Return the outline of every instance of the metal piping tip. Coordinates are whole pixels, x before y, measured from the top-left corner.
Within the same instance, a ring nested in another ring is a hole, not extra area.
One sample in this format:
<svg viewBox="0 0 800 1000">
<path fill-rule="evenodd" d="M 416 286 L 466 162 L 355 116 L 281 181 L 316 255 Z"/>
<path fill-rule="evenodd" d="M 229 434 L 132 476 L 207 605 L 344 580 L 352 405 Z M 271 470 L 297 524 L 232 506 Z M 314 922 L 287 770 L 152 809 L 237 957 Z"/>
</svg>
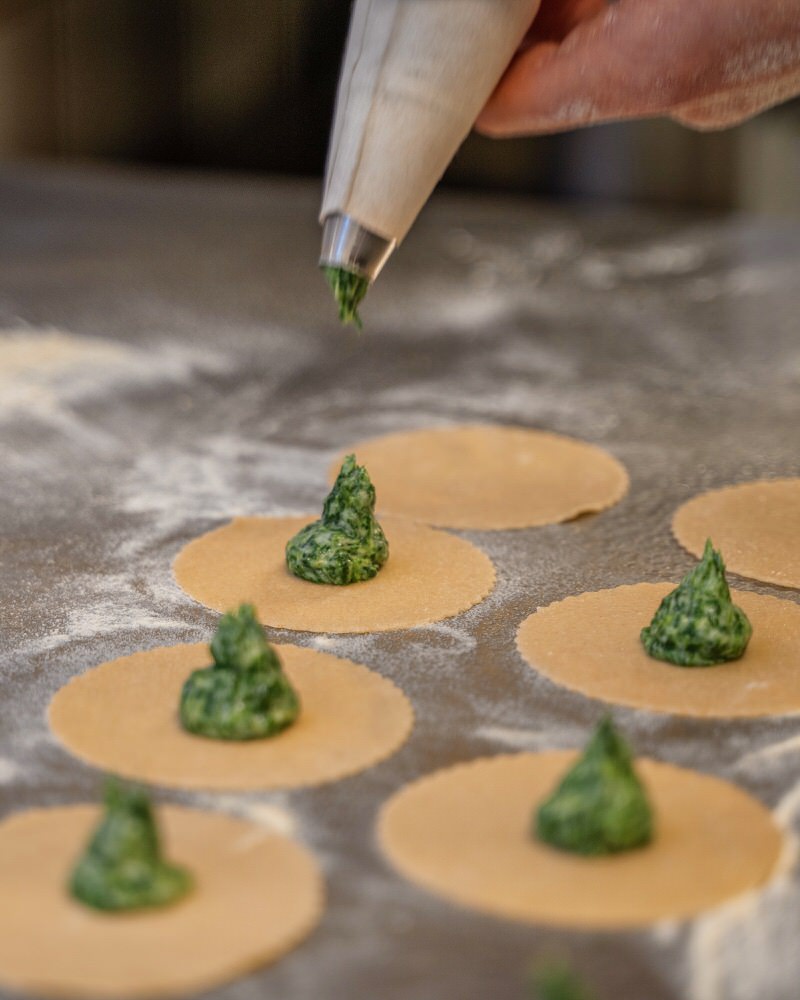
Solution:
<svg viewBox="0 0 800 1000">
<path fill-rule="evenodd" d="M 341 268 L 366 278 L 372 283 L 377 276 L 396 246 L 396 240 L 390 240 L 373 233 L 349 216 L 336 212 L 325 219 L 323 226 L 320 266 Z"/>
</svg>

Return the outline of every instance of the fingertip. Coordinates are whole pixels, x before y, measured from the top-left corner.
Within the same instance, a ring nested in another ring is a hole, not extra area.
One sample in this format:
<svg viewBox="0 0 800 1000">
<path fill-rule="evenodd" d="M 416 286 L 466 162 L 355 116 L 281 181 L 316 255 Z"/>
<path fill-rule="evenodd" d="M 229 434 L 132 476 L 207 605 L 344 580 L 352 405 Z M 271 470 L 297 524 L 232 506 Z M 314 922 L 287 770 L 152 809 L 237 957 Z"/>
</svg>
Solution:
<svg viewBox="0 0 800 1000">
<path fill-rule="evenodd" d="M 718 121 L 712 118 L 707 118 L 700 115 L 694 116 L 688 114 L 674 113 L 668 116 L 672 120 L 683 127 L 696 132 L 712 132 L 721 131 L 741 123 L 741 120 L 731 121 Z"/>
<path fill-rule="evenodd" d="M 494 106 L 487 105 L 481 112 L 475 122 L 474 127 L 475 131 L 484 136 L 490 138 L 504 138 L 509 136 L 509 123 L 506 117 L 501 113 L 498 114 Z"/>
</svg>

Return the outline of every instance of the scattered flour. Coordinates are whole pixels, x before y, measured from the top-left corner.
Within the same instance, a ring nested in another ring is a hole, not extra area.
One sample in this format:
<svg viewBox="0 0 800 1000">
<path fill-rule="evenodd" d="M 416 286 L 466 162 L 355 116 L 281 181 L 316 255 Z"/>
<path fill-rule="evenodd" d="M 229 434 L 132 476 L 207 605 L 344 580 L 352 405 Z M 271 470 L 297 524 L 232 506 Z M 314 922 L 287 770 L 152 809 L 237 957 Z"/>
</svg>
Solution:
<svg viewBox="0 0 800 1000">
<path fill-rule="evenodd" d="M 327 635 L 315 635 L 310 644 L 315 648 L 325 651 L 332 649 L 335 645 L 335 640 L 333 636 Z"/>
<path fill-rule="evenodd" d="M 796 1000 L 796 984 L 800 971 L 800 953 L 796 946 L 800 928 L 800 908 L 797 879 L 787 870 L 796 858 L 796 845 L 792 844 L 781 860 L 778 873 L 764 889 L 744 895 L 703 916 L 692 925 L 688 956 L 690 973 L 689 1000 L 752 1000 L 756 996 L 773 1000 Z"/>
<path fill-rule="evenodd" d="M 333 451 L 279 445 L 265 441 L 219 434 L 197 439 L 189 449 L 169 446 L 142 453 L 118 485 L 120 507 L 127 513 L 148 515 L 150 532 L 167 535 L 192 520 L 252 515 L 285 516 L 317 509 L 326 490 L 325 470 Z M 294 497 L 308 495 L 308 507 L 298 507 Z"/>
<path fill-rule="evenodd" d="M 276 792 L 272 797 L 277 801 L 266 801 L 242 795 L 201 793 L 193 796 L 193 802 L 202 807 L 231 814 L 247 820 L 269 832 L 290 837 L 297 835 L 297 817 L 285 806 L 285 795 Z"/>
<path fill-rule="evenodd" d="M 130 359 L 131 350 L 117 343 L 72 335 L 53 329 L 34 331 L 22 328 L 0 332 L 0 378 L 5 386 L 20 380 L 28 380 L 32 382 L 45 382 L 70 371 L 90 365 L 94 367 L 120 366 Z"/>
<path fill-rule="evenodd" d="M 111 650 L 116 633 L 124 645 L 114 656 L 137 648 L 127 634 L 140 629 L 153 644 L 166 632 L 209 638 L 209 629 L 186 622 L 198 609 L 179 592 L 170 576 L 169 557 L 197 522 L 250 514 L 284 514 L 316 509 L 325 488 L 325 470 L 334 449 L 320 445 L 281 445 L 268 442 L 272 427 L 261 423 L 257 432 L 199 434 L 188 446 L 170 443 L 136 453 L 108 499 L 109 507 L 127 518 L 102 556 L 103 573 L 72 572 L 62 592 L 52 594 L 53 606 L 67 609 L 50 634 L 25 644 L 25 658 L 100 636 Z M 224 357 L 175 345 L 151 350 L 54 331 L 11 330 L 0 334 L 0 421 L 25 413 L 98 450 L 113 450 L 118 443 L 75 413 L 72 404 L 125 387 L 170 382 L 180 390 L 196 370 L 227 372 L 229 363 Z M 372 432 L 450 422 L 449 418 L 510 419 L 554 426 L 580 435 L 579 412 L 596 435 L 615 432 L 623 406 L 618 399 L 609 402 L 607 386 L 582 387 L 579 399 L 569 384 L 575 376 L 574 359 L 528 336 L 526 342 L 505 337 L 494 361 L 507 369 L 503 392 L 488 400 L 478 379 L 447 377 L 381 389 L 375 401 Z M 573 233 L 553 233 L 528 247 L 522 263 L 463 235 L 459 250 L 478 270 L 474 287 L 445 295 L 430 285 L 431 324 L 485 332 L 530 305 L 530 288 L 536 287 L 536 309 L 543 315 L 561 315 L 567 306 L 563 290 L 551 295 L 542 284 L 550 268 L 563 268 L 568 279 L 598 290 L 647 276 L 689 276 L 706 261 L 705 252 L 681 243 L 644 247 L 640 255 L 596 254 L 588 273 Z M 788 859 L 782 874 L 762 892 L 715 911 L 691 925 L 691 1000 L 796 1000 L 778 990 L 800 979 L 800 906 Z M 500 749 L 539 749 L 578 745 L 586 729 L 577 722 L 544 729 L 525 728 L 530 705 L 502 705 L 503 715 L 488 720 L 484 706 L 471 707 L 461 685 L 463 656 L 476 650 L 475 625 L 496 615 L 505 602 L 530 594 L 537 566 L 516 566 L 513 539 L 478 540 L 502 570 L 498 588 L 487 601 L 459 619 L 404 633 L 398 682 L 451 684 L 463 699 L 463 717 L 482 720 L 471 733 Z M 288 796 L 207 795 L 189 796 L 196 804 L 237 814 L 268 830 L 289 835 L 303 833 Z M 363 437 L 363 419 L 347 393 L 332 390 L 303 410 L 303 425 L 309 440 L 330 441 L 329 413 L 334 402 L 346 413 L 335 433 Z M 376 635 L 359 637 L 318 636 L 299 640 L 370 665 L 393 640 Z M 749 294 L 770 286 L 766 268 L 755 265 L 728 275 L 728 293 Z M 800 748 L 800 736 L 745 755 L 738 766 L 753 771 Z M 786 793 L 775 813 L 786 825 L 794 824 L 800 805 L 800 785 Z M 564 562 L 576 555 L 578 525 L 559 528 Z M 64 657 L 58 668 L 64 675 L 85 667 L 81 651 Z M 13 760 L 0 759 L 0 783 L 14 780 L 20 770 Z M 40 720 L 28 729 L 31 746 L 51 741 Z M 658 944 L 669 945 L 675 933 L 675 925 L 661 925 L 652 932 Z M 507 296 L 503 282 L 519 286 L 520 265 L 530 279 L 529 288 Z M 396 884 L 388 880 L 386 893 L 395 894 Z M 532 377 L 542 380 L 532 392 Z"/>
<path fill-rule="evenodd" d="M 211 352 L 190 350 L 174 344 L 155 348 L 135 347 L 115 341 L 80 336 L 54 329 L 19 328 L 0 331 L 0 420 L 18 415 L 22 411 L 45 420 L 68 421 L 68 405 L 87 397 L 110 392 L 125 386 L 185 380 L 193 370 L 223 371 L 227 366 L 221 355 Z M 81 433 L 88 434 L 89 428 L 83 425 Z"/>
<path fill-rule="evenodd" d="M 788 830 L 796 826 L 800 818 L 800 782 L 797 782 L 781 799 L 774 811 L 775 817 L 780 826 Z"/>
<path fill-rule="evenodd" d="M 547 749 L 555 749 L 568 746 L 563 730 L 550 731 L 519 729 L 510 727 L 492 726 L 481 726 L 476 731 L 475 735 L 479 738 L 513 749 L 535 751 Z"/>
<path fill-rule="evenodd" d="M 738 767 L 743 770 L 757 770 L 763 765 L 764 761 L 773 758 L 779 758 L 792 753 L 800 752 L 800 734 L 745 754 L 738 762 Z"/>
<path fill-rule="evenodd" d="M 796 984 L 800 975 L 800 951 L 796 946 L 800 930 L 800 889 L 797 871 L 798 850 L 797 827 L 800 822 L 800 782 L 783 796 L 774 811 L 776 821 L 785 833 L 784 848 L 772 879 L 763 889 L 746 894 L 704 915 L 692 924 L 688 956 L 690 980 L 689 1000 L 752 1000 L 755 996 L 773 1000 L 796 1000 Z"/>
<path fill-rule="evenodd" d="M 0 758 L 0 784 L 5 784 L 13 781 L 20 775 L 21 770 L 14 760 L 4 758 Z"/>
<path fill-rule="evenodd" d="M 721 274 L 712 276 L 706 275 L 693 279 L 687 287 L 689 296 L 697 302 L 708 302 L 720 297 L 735 299 L 740 297 L 761 296 L 773 293 L 786 286 L 787 281 L 791 280 L 797 271 L 796 261 L 770 261 L 766 263 L 743 263 Z"/>
</svg>

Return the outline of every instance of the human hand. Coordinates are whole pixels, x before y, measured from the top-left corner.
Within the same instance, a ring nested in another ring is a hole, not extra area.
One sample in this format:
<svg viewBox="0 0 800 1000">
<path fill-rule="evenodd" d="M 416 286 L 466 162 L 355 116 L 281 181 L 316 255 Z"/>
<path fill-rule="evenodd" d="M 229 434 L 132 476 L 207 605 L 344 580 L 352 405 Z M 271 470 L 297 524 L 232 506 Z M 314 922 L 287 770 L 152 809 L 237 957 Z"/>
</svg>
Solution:
<svg viewBox="0 0 800 1000">
<path fill-rule="evenodd" d="M 604 121 L 667 116 L 697 129 L 725 128 L 800 93 L 800 0 L 619 0 L 611 5 L 605 0 L 544 0 L 527 37 L 478 119 L 475 127 L 490 137 L 555 132 Z"/>
</svg>

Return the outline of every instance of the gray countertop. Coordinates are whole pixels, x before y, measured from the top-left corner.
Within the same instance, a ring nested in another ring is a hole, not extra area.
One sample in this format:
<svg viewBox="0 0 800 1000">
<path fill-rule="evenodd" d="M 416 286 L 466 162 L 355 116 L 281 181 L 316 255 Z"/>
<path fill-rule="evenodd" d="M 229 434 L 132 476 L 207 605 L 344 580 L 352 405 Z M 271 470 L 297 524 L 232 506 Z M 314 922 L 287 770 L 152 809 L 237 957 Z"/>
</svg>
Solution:
<svg viewBox="0 0 800 1000">
<path fill-rule="evenodd" d="M 560 933 L 475 915 L 426 894 L 393 873 L 376 850 L 372 822 L 385 797 L 419 773 L 485 753 L 580 744 L 604 705 L 554 686 L 524 665 L 513 647 L 516 627 L 533 608 L 582 590 L 680 576 L 693 563 L 668 533 L 674 507 L 703 488 L 763 476 L 800 473 L 800 229 L 775 222 L 561 208 L 511 200 L 437 195 L 364 304 L 364 336 L 341 330 L 317 268 L 316 187 L 303 183 L 6 166 L 0 175 L 0 368 L 2 691 L 0 702 L 0 804 L 2 811 L 97 798 L 101 776 L 65 753 L 48 735 L 44 712 L 51 695 L 75 672 L 143 647 L 210 638 L 218 617 L 184 597 L 171 578 L 171 561 L 184 542 L 235 514 L 303 512 L 320 504 L 328 458 L 348 442 L 384 431 L 466 420 L 524 424 L 576 435 L 607 447 L 629 467 L 631 493 L 610 512 L 539 530 L 465 534 L 495 560 L 499 586 L 480 607 L 442 624 L 393 634 L 332 638 L 327 649 L 365 663 L 401 684 L 418 716 L 412 738 L 393 758 L 366 773 L 317 790 L 248 796 L 158 795 L 241 813 L 294 832 L 321 860 L 330 892 L 325 918 L 310 940 L 273 967 L 214 992 L 221 999 L 524 1000 L 526 967 L 545 948 L 564 948 L 594 986 L 599 1000 L 795 1000 L 800 976 L 800 890 L 791 876 L 739 907 L 633 934 Z M 800 719 L 706 722 L 619 708 L 615 714 L 639 752 L 727 777 L 754 793 L 791 826 L 800 812 Z M 275 640 L 311 644 L 314 636 L 273 630 Z M 798 600 L 798 594 L 737 580 L 736 585 Z"/>
</svg>

